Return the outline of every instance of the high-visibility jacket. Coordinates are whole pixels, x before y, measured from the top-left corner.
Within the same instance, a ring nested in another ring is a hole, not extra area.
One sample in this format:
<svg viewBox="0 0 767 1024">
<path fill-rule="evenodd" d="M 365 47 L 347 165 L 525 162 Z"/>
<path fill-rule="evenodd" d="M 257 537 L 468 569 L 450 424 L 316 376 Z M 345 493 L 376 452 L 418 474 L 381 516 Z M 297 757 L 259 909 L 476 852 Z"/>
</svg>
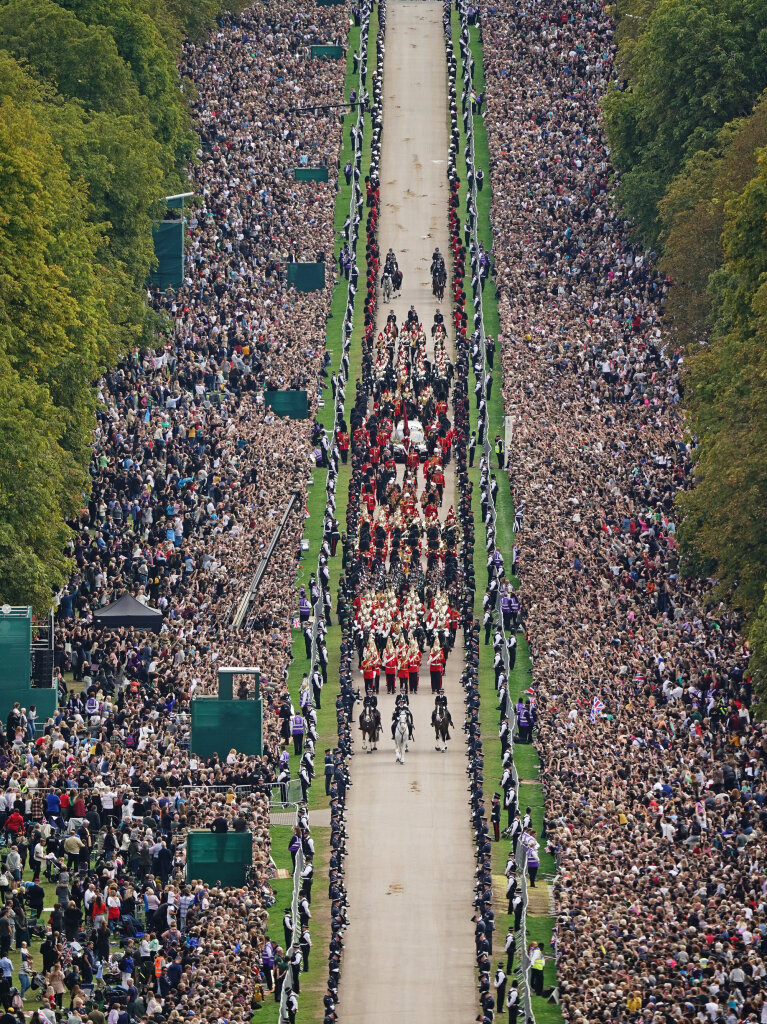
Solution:
<svg viewBox="0 0 767 1024">
<path fill-rule="evenodd" d="M 545 959 L 544 955 L 539 948 L 530 951 L 530 965 L 531 969 L 543 971 L 545 967 Z"/>
</svg>

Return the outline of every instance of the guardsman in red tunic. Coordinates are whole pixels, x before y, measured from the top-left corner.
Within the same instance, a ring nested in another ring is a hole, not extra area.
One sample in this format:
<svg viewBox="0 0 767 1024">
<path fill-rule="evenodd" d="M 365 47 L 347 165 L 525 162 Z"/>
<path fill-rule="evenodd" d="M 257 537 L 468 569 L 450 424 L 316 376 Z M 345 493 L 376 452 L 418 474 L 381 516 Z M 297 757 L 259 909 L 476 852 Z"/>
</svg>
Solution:
<svg viewBox="0 0 767 1024">
<path fill-rule="evenodd" d="M 362 664 L 365 692 L 369 693 L 373 691 L 376 672 L 376 664 L 377 656 L 374 651 L 374 647 L 370 644 L 366 649 Z"/>
<path fill-rule="evenodd" d="M 418 688 L 419 674 L 422 657 L 421 652 L 415 640 L 411 640 L 408 653 L 409 684 L 411 693 L 417 693 Z"/>
<path fill-rule="evenodd" d="M 429 663 L 431 679 L 431 689 L 432 693 L 438 693 L 442 688 L 442 681 L 445 661 L 444 654 L 438 640 L 436 638 L 429 655 Z"/>
<path fill-rule="evenodd" d="M 372 691 L 377 694 L 379 691 L 380 679 L 381 659 L 376 648 L 373 646 L 372 660 L 374 673 Z"/>
<path fill-rule="evenodd" d="M 444 465 L 448 464 L 450 456 L 450 451 L 452 443 L 452 438 L 450 435 L 451 431 L 448 431 L 445 436 L 441 436 L 439 439 L 439 444 L 442 451 L 442 460 Z"/>
<path fill-rule="evenodd" d="M 347 463 L 350 441 L 348 432 L 343 430 L 337 430 L 337 442 L 343 465 Z"/>
<path fill-rule="evenodd" d="M 452 641 L 451 646 L 454 645 L 458 628 L 460 621 L 460 613 L 458 609 L 451 606 L 448 612 L 449 625 Z"/>
<path fill-rule="evenodd" d="M 432 483 L 436 486 L 439 497 L 439 503 L 441 507 L 445 481 L 444 471 L 441 466 L 438 464 L 432 477 Z"/>
<path fill-rule="evenodd" d="M 398 672 L 400 693 L 408 693 L 409 669 L 409 659 L 407 647 L 403 644 L 398 651 Z"/>
<path fill-rule="evenodd" d="M 382 662 L 386 677 L 386 681 L 387 693 L 394 694 L 398 665 L 398 656 L 390 637 L 384 652 Z"/>
</svg>

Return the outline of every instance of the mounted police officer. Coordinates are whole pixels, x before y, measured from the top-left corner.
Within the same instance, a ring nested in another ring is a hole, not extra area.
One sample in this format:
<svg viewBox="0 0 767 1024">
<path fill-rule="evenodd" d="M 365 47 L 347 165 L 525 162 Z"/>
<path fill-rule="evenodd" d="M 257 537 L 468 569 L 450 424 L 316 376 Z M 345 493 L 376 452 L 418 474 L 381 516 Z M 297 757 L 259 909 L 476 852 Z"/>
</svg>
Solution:
<svg viewBox="0 0 767 1024">
<path fill-rule="evenodd" d="M 409 740 L 414 740 L 414 722 L 412 713 L 409 706 L 408 695 L 403 693 L 397 695 L 394 711 L 392 712 L 391 735 L 394 740 L 397 721 L 400 711 L 404 710 L 407 718 Z"/>
</svg>

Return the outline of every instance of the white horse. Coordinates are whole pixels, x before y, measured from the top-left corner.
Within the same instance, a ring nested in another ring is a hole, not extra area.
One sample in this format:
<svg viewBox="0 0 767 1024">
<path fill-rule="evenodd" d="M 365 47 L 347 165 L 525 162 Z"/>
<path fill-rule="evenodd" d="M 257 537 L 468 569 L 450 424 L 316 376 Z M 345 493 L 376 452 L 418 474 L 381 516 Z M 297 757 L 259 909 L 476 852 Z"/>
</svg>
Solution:
<svg viewBox="0 0 767 1024">
<path fill-rule="evenodd" d="M 392 278 L 390 274 L 384 273 L 381 281 L 383 297 L 384 302 L 388 303 L 391 299 L 392 291 Z"/>
<path fill-rule="evenodd" d="M 407 748 L 407 744 L 409 733 L 408 717 L 406 711 L 401 710 L 398 715 L 394 733 L 395 745 L 395 753 L 396 761 L 404 764 L 404 753 Z"/>
</svg>

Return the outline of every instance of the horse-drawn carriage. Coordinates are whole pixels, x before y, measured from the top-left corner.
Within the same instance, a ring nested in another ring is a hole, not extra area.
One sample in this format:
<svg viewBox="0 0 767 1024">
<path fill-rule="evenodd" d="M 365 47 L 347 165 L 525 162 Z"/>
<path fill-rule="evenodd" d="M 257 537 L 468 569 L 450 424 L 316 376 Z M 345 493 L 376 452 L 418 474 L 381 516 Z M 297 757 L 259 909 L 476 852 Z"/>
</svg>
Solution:
<svg viewBox="0 0 767 1024">
<path fill-rule="evenodd" d="M 418 452 L 420 462 L 425 461 L 428 453 L 425 439 L 424 428 L 419 420 L 408 420 L 408 434 L 410 442 L 410 449 Z M 407 449 L 404 443 L 405 436 L 404 419 L 397 423 L 392 439 L 393 456 L 396 462 L 405 463 L 407 459 Z"/>
</svg>

